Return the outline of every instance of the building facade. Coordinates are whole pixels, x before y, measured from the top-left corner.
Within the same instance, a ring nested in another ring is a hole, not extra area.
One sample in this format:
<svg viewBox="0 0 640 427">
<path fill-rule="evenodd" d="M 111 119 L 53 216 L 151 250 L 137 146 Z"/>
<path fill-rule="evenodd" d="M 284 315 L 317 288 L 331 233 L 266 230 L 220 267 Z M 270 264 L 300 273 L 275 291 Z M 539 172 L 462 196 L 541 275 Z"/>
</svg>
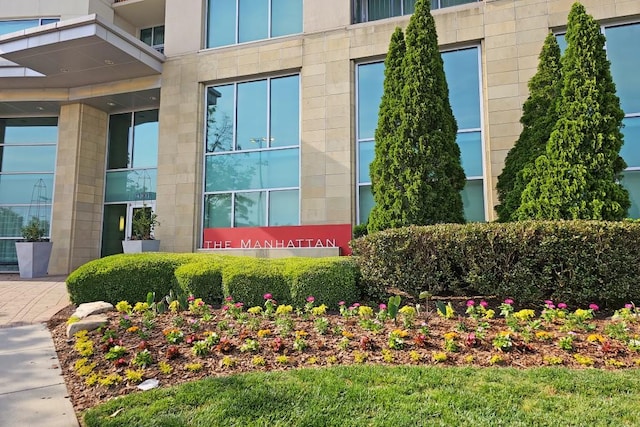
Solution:
<svg viewBox="0 0 640 427">
<path fill-rule="evenodd" d="M 121 251 L 120 241 L 130 235 L 130 220 L 136 209 L 154 208 L 161 223 L 155 232 L 163 251 L 190 252 L 214 247 L 205 236 L 213 229 L 354 224 L 365 222 L 372 207 L 369 172 L 384 71 L 383 60 L 394 28 L 407 25 L 415 0 L 26 0 L 19 2 L 0 0 L 0 213 L 0 271 L 16 270 L 14 243 L 28 219 L 36 217 L 46 222 L 54 247 L 49 274 L 66 274 L 85 262 Z M 528 95 L 527 83 L 536 71 L 541 44 L 550 30 L 562 38 L 572 0 L 431 0 L 436 23 L 467 180 L 463 199 L 467 221 L 489 221 L 495 219 L 496 183 L 507 153 L 519 136 L 522 104 Z M 622 178 L 632 197 L 631 217 L 640 217 L 640 82 L 636 74 L 640 61 L 640 3 L 636 0 L 582 0 L 587 10 L 602 24 L 613 75 L 625 114 L 623 155 L 629 166 Z"/>
</svg>

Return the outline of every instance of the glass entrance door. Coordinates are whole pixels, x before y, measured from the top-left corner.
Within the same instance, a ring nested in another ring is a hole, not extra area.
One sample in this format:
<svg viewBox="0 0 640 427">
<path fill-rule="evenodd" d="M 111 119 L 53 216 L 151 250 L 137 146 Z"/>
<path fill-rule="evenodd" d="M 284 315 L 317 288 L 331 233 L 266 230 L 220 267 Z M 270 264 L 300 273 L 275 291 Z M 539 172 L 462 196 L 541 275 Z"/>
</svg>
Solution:
<svg viewBox="0 0 640 427">
<path fill-rule="evenodd" d="M 111 204 L 105 205 L 103 225 L 103 229 L 101 257 L 122 253 L 122 240 L 130 239 L 133 231 L 132 220 L 137 211 L 142 210 L 148 210 L 155 213 L 155 201 L 147 201 L 145 202 L 140 201 L 118 204 Z"/>
</svg>

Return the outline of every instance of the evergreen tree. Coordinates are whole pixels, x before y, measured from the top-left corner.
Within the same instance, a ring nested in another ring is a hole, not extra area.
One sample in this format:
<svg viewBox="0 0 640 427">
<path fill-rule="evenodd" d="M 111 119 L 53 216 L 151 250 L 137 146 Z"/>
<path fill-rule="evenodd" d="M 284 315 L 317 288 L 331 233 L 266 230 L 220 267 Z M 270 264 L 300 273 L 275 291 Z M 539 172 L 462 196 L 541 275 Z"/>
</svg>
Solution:
<svg viewBox="0 0 640 427">
<path fill-rule="evenodd" d="M 374 163 L 384 161 L 389 171 L 383 186 L 378 176 L 372 188 L 375 202 L 383 205 L 370 220 L 369 232 L 394 227 L 451 222 L 464 222 L 462 199 L 460 193 L 466 182 L 460 159 L 460 150 L 456 142 L 457 125 L 451 109 L 442 59 L 438 47 L 435 23 L 429 9 L 429 2 L 418 0 L 406 31 L 406 52 L 402 61 L 402 88 L 399 105 L 400 111 L 399 116 L 399 124 L 392 134 L 393 140 L 383 145 L 381 150 L 376 150 Z M 381 166 L 376 165 L 374 168 L 378 174 Z M 378 131 L 375 138 L 384 137 Z"/>
<path fill-rule="evenodd" d="M 569 15 L 566 37 L 568 45 L 562 60 L 563 89 L 558 108 L 560 117 L 546 147 L 546 153 L 537 159 L 534 166 L 524 169 L 523 176 L 528 183 L 522 194 L 521 204 L 515 213 L 517 219 L 589 219 L 616 220 L 624 218 L 630 205 L 628 192 L 619 184 L 618 178 L 626 166 L 619 154 L 623 142 L 621 131 L 623 115 L 610 72 L 610 65 L 604 49 L 605 39 L 597 22 L 589 15 L 581 4 L 575 2 Z"/>
<path fill-rule="evenodd" d="M 375 134 L 375 154 L 374 159 L 370 166 L 370 172 L 375 204 L 369 216 L 368 227 L 369 232 L 402 225 L 393 213 L 402 211 L 402 189 L 397 184 L 397 177 L 402 174 L 401 165 L 393 159 L 393 154 L 403 142 L 398 132 L 401 121 L 401 96 L 403 84 L 402 62 L 405 54 L 405 43 L 403 31 L 399 27 L 393 32 L 385 62 L 385 75 L 383 93 L 379 109 L 378 122 Z"/>
<path fill-rule="evenodd" d="M 562 86 L 561 66 L 560 62 L 561 54 L 555 35 L 550 32 L 544 43 L 540 54 L 537 73 L 529 81 L 529 96 L 523 105 L 523 114 L 520 120 L 523 126 L 522 132 L 515 144 L 506 157 L 504 169 L 498 178 L 497 189 L 500 203 L 496 208 L 499 221 L 503 222 L 514 221 L 513 214 L 520 204 L 522 193 L 526 185 L 523 175 L 522 170 L 533 165 L 537 157 L 544 154 L 548 140 L 558 119 L 558 113 L 556 105 L 560 97 Z"/>
</svg>

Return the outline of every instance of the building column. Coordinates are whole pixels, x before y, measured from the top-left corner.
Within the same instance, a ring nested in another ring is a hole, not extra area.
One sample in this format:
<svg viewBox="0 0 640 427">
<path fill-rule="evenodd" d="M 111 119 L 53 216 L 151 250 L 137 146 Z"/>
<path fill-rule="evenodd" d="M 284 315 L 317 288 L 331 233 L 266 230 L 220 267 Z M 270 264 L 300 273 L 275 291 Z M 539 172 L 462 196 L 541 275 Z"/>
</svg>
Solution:
<svg viewBox="0 0 640 427">
<path fill-rule="evenodd" d="M 67 274 L 86 262 L 100 257 L 100 249 L 104 195 L 105 163 L 108 117 L 107 113 L 84 104 L 69 104 L 61 107 L 58 125 L 58 147 L 56 165 L 51 233 L 53 248 L 49 269 L 49 275 Z"/>
</svg>

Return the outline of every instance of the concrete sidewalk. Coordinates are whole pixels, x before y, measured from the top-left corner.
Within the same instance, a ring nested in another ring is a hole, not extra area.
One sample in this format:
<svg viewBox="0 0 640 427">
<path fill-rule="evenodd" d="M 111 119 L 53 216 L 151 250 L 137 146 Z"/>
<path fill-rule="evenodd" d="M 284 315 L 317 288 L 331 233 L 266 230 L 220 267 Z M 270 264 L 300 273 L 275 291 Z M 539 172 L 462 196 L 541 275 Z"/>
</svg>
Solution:
<svg viewBox="0 0 640 427">
<path fill-rule="evenodd" d="M 0 415 L 0 426 L 13 427 L 43 426 L 60 427 L 75 427 L 79 425 L 69 398 L 51 336 L 44 323 L 54 314 L 69 304 L 64 277 L 52 277 L 22 280 L 17 275 L 0 275 Z"/>
</svg>

